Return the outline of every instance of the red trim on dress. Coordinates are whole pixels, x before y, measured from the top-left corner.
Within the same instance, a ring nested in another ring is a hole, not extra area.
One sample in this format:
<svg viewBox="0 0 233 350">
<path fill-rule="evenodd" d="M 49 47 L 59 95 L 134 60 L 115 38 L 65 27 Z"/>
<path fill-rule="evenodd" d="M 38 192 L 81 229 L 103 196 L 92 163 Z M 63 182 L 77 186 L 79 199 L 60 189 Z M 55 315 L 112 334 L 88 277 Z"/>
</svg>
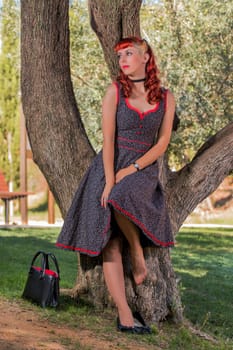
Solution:
<svg viewBox="0 0 233 350">
<path fill-rule="evenodd" d="M 113 83 L 116 88 L 117 102 L 117 106 L 119 102 L 119 87 L 117 83 L 115 82 Z"/>
<path fill-rule="evenodd" d="M 76 247 L 72 246 L 68 246 L 58 242 L 54 245 L 60 248 L 67 249 L 74 251 L 80 251 L 78 252 L 94 256 L 98 256 L 101 252 L 102 251 L 94 251 L 86 249 Z M 102 236 L 105 236 L 110 228 L 111 219 L 111 215 L 109 215 L 109 217 L 107 225 L 102 234 Z"/>
<path fill-rule="evenodd" d="M 139 220 L 130 213 L 124 209 L 120 207 L 118 203 L 112 200 L 108 200 L 107 202 L 113 205 L 114 208 L 126 216 L 144 231 L 154 242 L 160 245 L 166 247 L 175 245 L 174 244 L 174 242 L 163 242 L 159 240 L 149 231 L 147 229 Z"/>
<path fill-rule="evenodd" d="M 151 144 L 144 142 L 141 141 L 128 139 L 120 136 L 119 136 L 116 138 L 120 140 L 127 141 L 137 143 L 149 146 L 151 146 Z"/>
<path fill-rule="evenodd" d="M 71 246 L 67 246 L 61 243 L 56 243 L 55 246 L 60 247 L 64 249 L 68 249 L 74 251 L 78 251 L 85 254 L 92 255 L 99 255 L 100 253 L 101 252 L 96 252 L 91 250 L 80 248 L 75 247 Z"/>
<path fill-rule="evenodd" d="M 125 98 L 125 101 L 128 108 L 135 111 L 139 114 L 139 118 L 142 120 L 144 119 L 146 115 L 152 112 L 158 111 L 157 110 L 159 106 L 160 102 L 157 102 L 153 108 L 148 110 L 144 112 L 142 112 L 137 108 L 131 105 L 128 98 Z"/>
<path fill-rule="evenodd" d="M 145 150 L 140 150 L 133 148 L 122 145 L 118 145 L 118 148 L 122 148 L 134 151 L 140 153 L 144 153 L 147 151 Z"/>
</svg>

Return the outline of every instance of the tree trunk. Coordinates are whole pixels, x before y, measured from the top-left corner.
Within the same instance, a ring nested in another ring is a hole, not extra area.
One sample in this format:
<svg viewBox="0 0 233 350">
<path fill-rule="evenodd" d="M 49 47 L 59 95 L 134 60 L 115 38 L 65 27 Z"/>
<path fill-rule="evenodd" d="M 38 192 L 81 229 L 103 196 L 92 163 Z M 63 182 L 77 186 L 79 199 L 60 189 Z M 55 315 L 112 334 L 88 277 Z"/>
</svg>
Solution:
<svg viewBox="0 0 233 350">
<path fill-rule="evenodd" d="M 75 100 L 70 74 L 69 51 L 69 37 L 68 16 L 69 0 L 21 0 L 21 79 L 22 101 L 28 134 L 33 154 L 33 159 L 37 164 L 44 175 L 64 216 L 78 184 L 94 153 L 86 135 Z"/>
<path fill-rule="evenodd" d="M 22 65 L 21 82 L 23 108 L 26 120 L 26 124 L 34 159 L 46 178 L 64 217 L 69 207 L 73 195 L 82 176 L 94 155 L 94 152 L 87 138 L 75 100 L 71 82 L 69 60 L 68 0 L 22 0 L 21 61 Z M 231 123 L 212 138 L 200 149 L 193 161 L 177 173 L 171 172 L 168 168 L 165 157 L 160 159 L 163 168 L 161 174 L 174 233 L 176 233 L 186 217 L 190 214 L 197 204 L 210 194 L 233 168 L 233 123 Z M 148 321 L 160 321 L 170 316 L 177 321 L 182 321 L 182 308 L 175 275 L 172 267 L 169 249 L 157 248 L 151 248 L 145 249 L 145 256 L 149 274 L 144 284 L 140 286 L 135 286 L 131 273 L 129 256 L 126 247 L 123 255 L 128 299 L 131 307 L 142 312 Z M 115 55 L 112 49 L 114 45 L 121 36 L 139 35 L 139 11 L 142 0 L 117 0 L 113 2 L 100 0 L 89 0 L 89 6 L 91 23 L 102 45 L 112 78 L 116 75 L 117 64 Z M 75 295 L 85 293 L 95 305 L 106 306 L 111 304 L 103 279 L 101 257 L 92 258 L 83 255 L 79 256 L 79 269 L 77 285 L 74 289 Z"/>
</svg>

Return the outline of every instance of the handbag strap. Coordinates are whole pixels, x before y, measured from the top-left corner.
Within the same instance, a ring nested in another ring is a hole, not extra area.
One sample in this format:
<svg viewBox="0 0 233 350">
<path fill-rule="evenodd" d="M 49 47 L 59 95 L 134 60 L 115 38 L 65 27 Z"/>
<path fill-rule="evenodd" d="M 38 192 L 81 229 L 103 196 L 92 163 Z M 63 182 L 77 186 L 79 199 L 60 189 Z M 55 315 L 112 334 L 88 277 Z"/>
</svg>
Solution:
<svg viewBox="0 0 233 350">
<path fill-rule="evenodd" d="M 31 263 L 30 270 L 36 260 L 40 255 L 42 256 L 41 260 L 41 264 L 42 272 L 41 270 L 42 277 L 44 276 L 46 267 L 46 260 L 47 260 L 46 256 L 47 254 L 43 251 L 38 251 L 34 256 Z"/>
<path fill-rule="evenodd" d="M 53 262 L 56 268 L 56 270 L 59 277 L 60 273 L 60 272 L 57 260 L 54 254 L 49 252 L 50 253 L 46 253 L 46 268 L 49 269 L 49 259 L 50 257 Z"/>
<path fill-rule="evenodd" d="M 42 265 L 43 265 L 43 260 L 45 260 L 46 253 L 43 251 L 38 251 L 34 256 L 32 260 L 31 265 L 32 266 L 39 255 L 42 255 Z M 44 266 L 42 266 L 40 266 L 42 267 Z"/>
<path fill-rule="evenodd" d="M 41 254 L 42 257 L 41 262 L 41 266 L 42 272 L 41 270 L 42 277 L 44 276 L 46 268 L 47 269 L 49 269 L 49 257 L 53 262 L 55 266 L 56 270 L 56 271 L 59 277 L 60 273 L 58 263 L 56 258 L 54 254 L 49 252 L 50 253 L 47 253 L 43 251 L 38 251 L 34 256 L 31 263 L 30 268 L 31 268 L 36 260 Z"/>
</svg>

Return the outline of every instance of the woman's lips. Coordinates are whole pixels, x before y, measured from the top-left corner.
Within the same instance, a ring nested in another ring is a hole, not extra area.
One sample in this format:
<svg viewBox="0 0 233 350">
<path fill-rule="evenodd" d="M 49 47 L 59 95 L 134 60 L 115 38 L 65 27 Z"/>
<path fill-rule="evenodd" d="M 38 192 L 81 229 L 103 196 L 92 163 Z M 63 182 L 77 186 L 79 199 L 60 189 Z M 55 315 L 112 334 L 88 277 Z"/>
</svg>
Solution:
<svg viewBox="0 0 233 350">
<path fill-rule="evenodd" d="M 122 68 L 125 69 L 129 68 L 129 65 L 123 65 Z"/>
</svg>

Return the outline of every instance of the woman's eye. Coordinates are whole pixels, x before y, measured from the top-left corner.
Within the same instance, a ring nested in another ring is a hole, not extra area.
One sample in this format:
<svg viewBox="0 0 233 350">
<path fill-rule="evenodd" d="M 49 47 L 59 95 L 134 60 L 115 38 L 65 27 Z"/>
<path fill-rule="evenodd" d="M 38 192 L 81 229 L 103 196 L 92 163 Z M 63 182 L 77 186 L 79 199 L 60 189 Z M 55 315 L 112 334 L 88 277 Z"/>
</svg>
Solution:
<svg viewBox="0 0 233 350">
<path fill-rule="evenodd" d="M 128 51 L 127 54 L 127 56 L 131 56 L 132 54 L 132 52 Z"/>
</svg>

